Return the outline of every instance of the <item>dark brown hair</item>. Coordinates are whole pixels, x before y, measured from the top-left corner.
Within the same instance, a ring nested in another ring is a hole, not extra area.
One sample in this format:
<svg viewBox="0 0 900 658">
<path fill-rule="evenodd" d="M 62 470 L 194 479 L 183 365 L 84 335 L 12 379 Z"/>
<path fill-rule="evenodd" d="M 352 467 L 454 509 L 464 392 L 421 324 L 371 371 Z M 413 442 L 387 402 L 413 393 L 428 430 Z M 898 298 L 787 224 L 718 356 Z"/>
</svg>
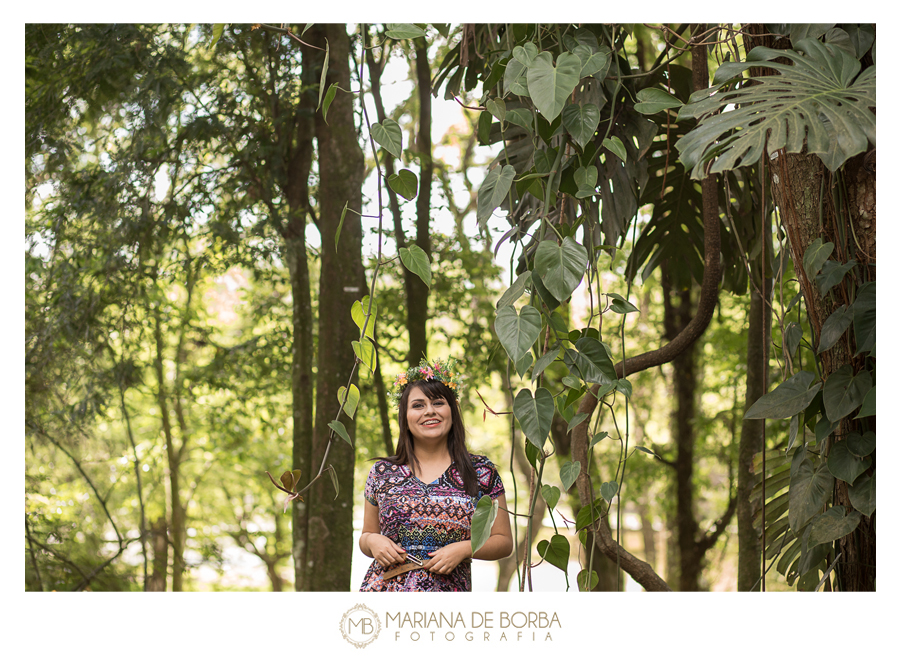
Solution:
<svg viewBox="0 0 900 658">
<path fill-rule="evenodd" d="M 414 441 L 407 422 L 408 400 L 412 390 L 418 388 L 431 400 L 444 399 L 450 405 L 452 425 L 447 440 L 448 451 L 463 481 L 464 489 L 471 496 L 477 495 L 478 485 L 477 475 L 471 461 L 466 445 L 465 436 L 466 434 L 455 393 L 445 384 L 436 380 L 421 380 L 413 383 L 404 390 L 399 400 L 399 436 L 395 455 L 383 459 L 396 465 L 409 465 L 413 472 L 421 471 L 415 452 Z"/>
</svg>

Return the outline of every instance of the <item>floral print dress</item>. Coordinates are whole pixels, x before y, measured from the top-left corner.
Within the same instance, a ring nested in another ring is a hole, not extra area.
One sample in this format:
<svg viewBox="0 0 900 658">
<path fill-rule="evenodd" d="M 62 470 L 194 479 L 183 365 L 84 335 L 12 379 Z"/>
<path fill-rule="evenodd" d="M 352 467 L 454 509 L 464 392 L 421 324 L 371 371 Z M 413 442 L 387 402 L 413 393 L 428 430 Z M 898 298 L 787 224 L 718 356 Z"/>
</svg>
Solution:
<svg viewBox="0 0 900 658">
<path fill-rule="evenodd" d="M 496 500 L 504 491 L 502 481 L 494 464 L 484 456 L 470 455 L 478 479 L 479 491 L 476 497 L 469 496 L 464 489 L 462 478 L 453 462 L 437 480 L 427 484 L 420 481 L 407 465 L 395 465 L 381 459 L 371 469 L 366 483 L 364 495 L 367 501 L 379 508 L 380 533 L 389 538 L 412 555 L 426 561 L 430 558 L 429 553 L 449 544 L 471 539 L 471 520 L 478 500 L 485 494 Z M 374 559 L 359 591 L 471 591 L 471 562 L 462 562 L 448 575 L 437 574 L 423 569 L 414 570 L 385 581 L 383 577 L 385 569 Z"/>
</svg>

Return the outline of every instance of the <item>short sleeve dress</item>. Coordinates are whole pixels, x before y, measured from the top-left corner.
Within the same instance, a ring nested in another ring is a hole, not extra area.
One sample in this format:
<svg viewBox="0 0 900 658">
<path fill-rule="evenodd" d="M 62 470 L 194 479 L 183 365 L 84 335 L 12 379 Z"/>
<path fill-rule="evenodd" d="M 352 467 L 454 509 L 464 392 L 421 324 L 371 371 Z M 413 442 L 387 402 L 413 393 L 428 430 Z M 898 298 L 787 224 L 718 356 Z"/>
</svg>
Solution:
<svg viewBox="0 0 900 658">
<path fill-rule="evenodd" d="M 383 460 L 377 462 L 369 472 L 364 494 L 367 501 L 379 508 L 380 532 L 405 549 L 407 553 L 427 561 L 430 553 L 446 545 L 471 538 L 471 519 L 478 501 L 485 494 L 496 500 L 505 490 L 496 467 L 488 458 L 480 455 L 469 455 L 478 478 L 479 492 L 474 498 L 465 492 L 462 478 L 454 463 L 437 479 L 427 484 L 421 482 L 406 465 L 395 465 Z M 359 591 L 471 591 L 471 562 L 462 562 L 448 575 L 437 574 L 423 569 L 414 570 L 385 581 L 383 577 L 385 569 L 374 559 Z"/>
</svg>

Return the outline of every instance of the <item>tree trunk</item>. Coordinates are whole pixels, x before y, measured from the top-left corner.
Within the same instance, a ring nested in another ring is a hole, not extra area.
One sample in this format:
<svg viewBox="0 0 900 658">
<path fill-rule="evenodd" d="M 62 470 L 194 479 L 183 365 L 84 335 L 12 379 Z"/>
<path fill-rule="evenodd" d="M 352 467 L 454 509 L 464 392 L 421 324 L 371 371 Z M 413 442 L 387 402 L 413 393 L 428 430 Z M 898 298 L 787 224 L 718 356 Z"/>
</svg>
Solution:
<svg viewBox="0 0 900 658">
<path fill-rule="evenodd" d="M 172 425 L 168 408 L 168 393 L 165 385 L 164 362 L 164 343 L 162 333 L 162 318 L 158 303 L 154 308 L 154 333 L 156 352 L 154 359 L 154 364 L 157 381 L 157 396 L 166 448 L 170 505 L 170 513 L 169 530 L 171 535 L 172 555 L 172 591 L 183 591 L 183 578 L 185 569 L 184 552 L 186 533 L 186 511 L 181 501 L 180 480 L 180 451 L 175 446 Z"/>
<path fill-rule="evenodd" d="M 162 592 L 166 591 L 169 541 L 165 516 L 161 516 L 152 522 L 150 530 L 151 540 L 151 548 L 153 557 L 152 566 L 152 572 L 147 585 L 146 591 L 157 591 Z"/>
<path fill-rule="evenodd" d="M 849 160 L 841 169 L 847 196 L 842 205 L 834 193 L 837 177 L 826 170 L 820 158 L 812 154 L 776 152 L 771 158 L 770 169 L 772 188 L 788 240 L 795 273 L 799 281 L 813 334 L 812 345 L 817 349 L 823 323 L 839 306 L 852 302 L 847 281 L 851 278 L 858 282 L 876 280 L 876 256 L 875 149 Z M 846 591 L 875 591 L 875 523 L 874 516 L 863 518 L 854 531 L 839 541 L 840 558 L 837 568 L 840 586 Z M 804 254 L 811 243 L 819 237 L 835 244 L 832 259 L 846 264 L 853 257 L 857 262 L 857 272 L 848 274 L 845 281 L 825 296 L 820 294 L 816 282 L 809 279 L 802 266 Z M 855 347 L 846 335 L 821 355 L 823 380 L 845 365 L 851 365 L 855 374 L 864 367 L 865 355 L 854 355 Z M 836 441 L 843 440 L 851 432 L 875 431 L 875 415 L 858 420 L 844 418 L 833 435 Z M 747 25 L 747 46 L 789 47 L 785 40 L 775 42 L 762 24 Z M 846 482 L 836 480 L 833 503 L 852 510 Z M 756 76 L 773 74 L 769 69 L 753 68 L 750 74 Z M 840 217 L 834 210 L 840 208 Z"/>
<path fill-rule="evenodd" d="M 306 482 L 314 475 L 316 467 L 312 459 L 314 406 L 313 399 L 313 316 L 306 236 L 307 219 L 309 211 L 308 179 L 311 166 L 315 125 L 312 116 L 315 109 L 316 99 L 313 91 L 302 94 L 299 108 L 294 152 L 289 156 L 286 196 L 290 215 L 285 230 L 285 259 L 288 265 L 292 297 L 292 346 L 291 359 L 292 425 L 292 468 L 300 469 L 302 482 Z M 292 507 L 292 548 L 295 588 L 300 591 L 305 590 L 308 540 L 308 502 L 297 500 Z M 314 90 L 315 70 L 308 53 L 304 51 L 301 76 L 306 84 Z"/>
<path fill-rule="evenodd" d="M 353 548 L 352 501 L 355 450 L 335 434 L 329 445 L 329 423 L 336 418 L 339 405 L 337 394 L 340 387 L 358 379 L 351 342 L 359 339 L 359 330 L 350 316 L 351 303 L 365 296 L 360 284 L 363 279 L 361 252 L 362 234 L 359 214 L 362 208 L 363 155 L 355 128 L 351 95 L 339 92 L 329 110 L 329 124 L 325 123 L 320 112 L 315 115 L 320 180 L 318 192 L 320 233 L 322 246 L 319 300 L 319 318 L 315 424 L 313 436 L 313 468 L 318 469 L 324 460 L 333 467 L 340 486 L 340 496 L 336 501 L 333 486 L 328 476 L 319 479 L 308 493 L 308 527 L 306 591 L 346 591 L 350 589 L 350 566 Z M 311 27 L 306 36 L 310 43 L 323 46 L 326 38 L 330 48 L 326 86 L 336 82 L 342 89 L 350 89 L 349 49 L 350 41 L 343 23 Z M 345 415 L 340 418 L 352 440 L 355 435 L 355 423 Z M 335 239 L 345 202 L 349 209 L 345 215 L 339 241 L 335 248 Z"/>
<path fill-rule="evenodd" d="M 753 470 L 753 457 L 765 448 L 765 420 L 742 420 L 738 461 L 737 510 L 739 552 L 737 591 L 759 591 L 762 571 L 762 554 L 761 533 L 753 527 L 753 517 L 759 507 L 751 502 L 751 492 L 756 480 Z M 748 313 L 747 364 L 745 411 L 768 390 L 768 347 L 771 333 L 772 313 L 771 303 L 772 277 L 766 274 L 766 270 L 771 271 L 771 222 L 768 215 L 764 225 L 764 247 L 759 257 L 751 262 L 750 304 Z M 765 267 L 762 261 L 763 254 L 767 260 Z"/>
</svg>

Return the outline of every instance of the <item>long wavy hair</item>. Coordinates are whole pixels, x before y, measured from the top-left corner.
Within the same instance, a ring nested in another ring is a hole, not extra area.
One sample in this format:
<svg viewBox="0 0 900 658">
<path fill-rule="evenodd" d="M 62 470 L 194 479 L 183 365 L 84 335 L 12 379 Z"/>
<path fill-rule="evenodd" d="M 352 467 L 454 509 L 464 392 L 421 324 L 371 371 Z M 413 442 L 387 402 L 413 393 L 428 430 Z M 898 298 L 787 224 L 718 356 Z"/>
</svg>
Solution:
<svg viewBox="0 0 900 658">
<path fill-rule="evenodd" d="M 464 490 L 471 496 L 477 495 L 478 489 L 477 475 L 471 461 L 466 444 L 466 433 L 455 392 L 443 383 L 435 380 L 422 380 L 409 385 L 402 393 L 399 403 L 399 436 L 395 456 L 383 458 L 394 465 L 409 465 L 414 473 L 421 473 L 421 468 L 415 453 L 415 443 L 408 425 L 407 416 L 409 396 L 414 389 L 420 389 L 430 400 L 443 399 L 450 405 L 452 425 L 447 440 L 448 451 L 463 481 Z"/>
</svg>

